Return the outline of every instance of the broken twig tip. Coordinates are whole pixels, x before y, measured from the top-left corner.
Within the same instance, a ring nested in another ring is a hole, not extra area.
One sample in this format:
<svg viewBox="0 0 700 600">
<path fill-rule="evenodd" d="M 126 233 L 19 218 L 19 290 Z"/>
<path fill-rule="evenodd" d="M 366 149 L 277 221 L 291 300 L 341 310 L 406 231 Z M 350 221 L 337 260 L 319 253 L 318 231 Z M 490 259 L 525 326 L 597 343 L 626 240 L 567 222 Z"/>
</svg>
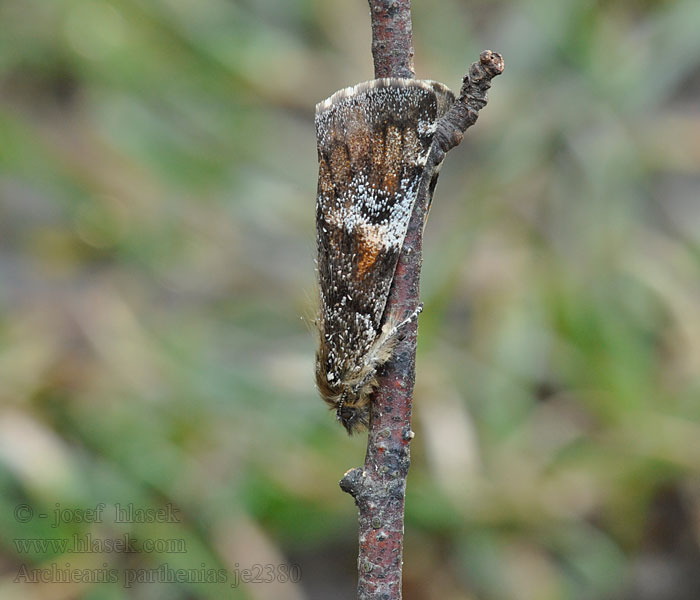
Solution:
<svg viewBox="0 0 700 600">
<path fill-rule="evenodd" d="M 480 56 L 480 62 L 492 76 L 500 75 L 503 71 L 505 66 L 503 58 L 501 54 L 493 52 L 489 50 L 484 50 Z"/>
</svg>

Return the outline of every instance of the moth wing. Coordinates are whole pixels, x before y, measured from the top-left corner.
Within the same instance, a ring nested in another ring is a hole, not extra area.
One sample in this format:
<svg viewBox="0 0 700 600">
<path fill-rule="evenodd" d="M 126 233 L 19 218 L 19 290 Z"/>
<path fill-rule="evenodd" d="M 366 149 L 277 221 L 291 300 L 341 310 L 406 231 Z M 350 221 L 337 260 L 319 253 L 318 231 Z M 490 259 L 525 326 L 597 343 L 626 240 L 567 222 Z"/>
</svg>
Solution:
<svg viewBox="0 0 700 600">
<path fill-rule="evenodd" d="M 381 330 L 385 308 L 395 269 L 424 171 L 436 123 L 454 100 L 452 92 L 442 84 L 428 81 L 400 79 L 379 79 L 342 90 L 315 107 L 319 166 L 318 192 L 316 211 L 319 280 L 321 296 L 320 332 L 323 337 L 319 358 L 324 364 L 328 380 L 347 380 L 350 374 L 361 370 L 364 357 Z"/>
</svg>

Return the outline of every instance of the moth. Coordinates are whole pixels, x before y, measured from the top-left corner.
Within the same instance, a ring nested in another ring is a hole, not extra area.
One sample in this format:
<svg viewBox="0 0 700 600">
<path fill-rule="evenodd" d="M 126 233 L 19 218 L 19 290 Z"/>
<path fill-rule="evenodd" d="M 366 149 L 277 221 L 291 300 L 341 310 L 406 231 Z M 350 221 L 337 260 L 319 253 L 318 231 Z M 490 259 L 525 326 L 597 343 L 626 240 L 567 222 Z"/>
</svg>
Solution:
<svg viewBox="0 0 700 600">
<path fill-rule="evenodd" d="M 320 298 L 320 311 L 317 322 L 319 341 L 315 365 L 316 384 L 321 396 L 336 413 L 337 418 L 350 434 L 368 425 L 370 397 L 376 385 L 377 369 L 390 359 L 403 327 L 418 315 L 420 307 L 412 314 L 396 314 L 386 310 L 389 293 L 415 203 L 419 199 L 429 206 L 445 152 L 458 143 L 465 128 L 475 120 L 492 75 L 474 63 L 457 102 L 452 91 L 441 83 L 425 80 L 389 78 L 372 80 L 337 92 L 316 106 L 315 120 L 319 168 L 316 209 L 317 263 Z M 470 103 L 466 92 L 470 85 L 479 91 L 476 104 Z M 500 56 L 489 52 L 490 59 Z"/>
</svg>

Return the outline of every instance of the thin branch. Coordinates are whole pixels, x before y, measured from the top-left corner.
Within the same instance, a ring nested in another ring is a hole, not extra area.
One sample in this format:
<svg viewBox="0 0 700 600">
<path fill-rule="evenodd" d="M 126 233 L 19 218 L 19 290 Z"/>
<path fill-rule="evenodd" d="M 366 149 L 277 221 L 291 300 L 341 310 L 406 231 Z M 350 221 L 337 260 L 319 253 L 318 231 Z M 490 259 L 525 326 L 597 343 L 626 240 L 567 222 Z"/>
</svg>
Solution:
<svg viewBox="0 0 700 600">
<path fill-rule="evenodd" d="M 417 319 L 406 326 L 389 362 L 378 372 L 378 383 L 371 406 L 367 451 L 364 467 L 349 470 L 340 482 L 341 488 L 355 498 L 359 513 L 358 600 L 401 600 L 402 567 L 406 478 L 410 463 L 411 422 L 417 336 Z M 410 0 L 369 0 L 371 13 L 375 77 L 414 77 Z M 465 77 L 459 97 L 438 125 L 428 161 L 435 165 L 440 164 L 446 152 L 461 142 L 464 131 L 476 121 L 479 111 L 486 103 L 486 94 L 492 78 L 503 71 L 503 62 L 500 55 L 486 51 Z M 398 262 L 386 308 L 386 314 L 410 315 L 419 305 L 419 281 L 422 262 L 422 235 L 430 197 L 425 193 L 415 205 Z"/>
<path fill-rule="evenodd" d="M 371 14 L 372 34 L 372 51 L 376 78 L 387 77 L 393 77 L 414 78 L 414 54 L 410 5 L 410 0 L 369 0 Z"/>
<path fill-rule="evenodd" d="M 392 360 L 382 369 L 372 404 L 366 457 L 363 469 L 350 469 L 340 482 L 341 488 L 355 497 L 359 513 L 358 600 L 397 600 L 401 598 L 405 487 L 410 461 L 409 445 L 413 435 L 411 428 L 412 399 L 415 376 L 415 361 L 417 337 L 417 320 L 413 320 L 404 330 L 405 336 L 395 348 Z M 375 77 L 414 77 L 410 0 L 369 0 L 371 15 Z M 416 207 L 411 219 L 396 270 L 386 309 L 387 314 L 412 314 L 419 304 L 419 281 L 421 262 L 422 233 L 425 207 Z"/>
</svg>

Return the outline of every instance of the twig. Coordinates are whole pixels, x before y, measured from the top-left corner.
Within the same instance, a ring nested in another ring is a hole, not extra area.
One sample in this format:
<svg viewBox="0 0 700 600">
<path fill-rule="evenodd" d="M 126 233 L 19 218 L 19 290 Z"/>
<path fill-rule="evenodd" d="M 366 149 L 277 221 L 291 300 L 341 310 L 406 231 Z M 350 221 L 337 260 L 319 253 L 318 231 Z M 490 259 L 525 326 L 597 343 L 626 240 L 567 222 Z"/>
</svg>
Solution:
<svg viewBox="0 0 700 600">
<path fill-rule="evenodd" d="M 410 5 L 410 0 L 369 0 L 371 14 L 372 36 L 372 51 L 376 78 L 391 77 L 414 78 L 414 54 Z"/>
<path fill-rule="evenodd" d="M 340 482 L 341 488 L 355 498 L 359 513 L 358 600 L 401 600 L 405 488 L 410 461 L 411 421 L 417 335 L 417 320 L 413 320 L 404 330 L 405 336 L 398 343 L 389 362 L 380 370 L 371 408 L 367 450 L 364 468 L 350 469 Z M 400 77 L 413 78 L 413 52 L 410 0 L 369 0 L 372 22 L 375 77 Z M 491 78 L 503 71 L 503 62 L 499 54 L 483 52 L 478 63 L 474 63 L 464 81 L 460 96 L 440 122 L 435 134 L 437 143 L 433 145 L 428 161 L 438 165 L 447 151 L 461 142 L 464 131 L 476 121 L 479 111 L 486 103 L 486 95 Z M 422 233 L 428 207 L 429 194 L 423 197 L 424 202 L 416 202 L 395 273 L 385 314 L 412 314 L 419 304 L 419 280 L 422 261 Z"/>
</svg>

